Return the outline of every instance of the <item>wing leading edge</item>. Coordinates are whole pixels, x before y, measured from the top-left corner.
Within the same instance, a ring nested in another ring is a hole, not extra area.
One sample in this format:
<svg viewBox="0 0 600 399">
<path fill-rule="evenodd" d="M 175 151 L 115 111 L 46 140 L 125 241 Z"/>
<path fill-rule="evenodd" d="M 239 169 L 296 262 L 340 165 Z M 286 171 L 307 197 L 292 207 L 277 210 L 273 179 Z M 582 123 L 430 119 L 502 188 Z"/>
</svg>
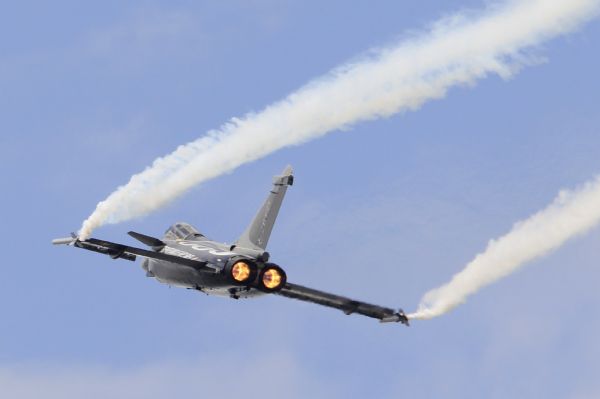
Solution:
<svg viewBox="0 0 600 399">
<path fill-rule="evenodd" d="M 213 273 L 217 271 L 210 267 L 204 262 L 168 254 L 161 252 L 154 251 L 128 246 L 94 238 L 90 238 L 84 241 L 80 240 L 76 237 L 69 239 L 59 239 L 53 240 L 53 244 L 58 245 L 68 245 L 107 255 L 114 259 L 125 259 L 131 261 L 135 261 L 137 256 L 161 260 L 188 266 L 200 271 L 209 272 Z"/>
<path fill-rule="evenodd" d="M 402 310 L 395 311 L 394 309 L 379 306 L 328 293 L 299 285 L 290 283 L 287 283 L 277 294 L 285 297 L 313 303 L 341 310 L 348 315 L 355 313 L 380 320 L 380 322 L 400 322 L 408 326 L 410 322 Z"/>
</svg>

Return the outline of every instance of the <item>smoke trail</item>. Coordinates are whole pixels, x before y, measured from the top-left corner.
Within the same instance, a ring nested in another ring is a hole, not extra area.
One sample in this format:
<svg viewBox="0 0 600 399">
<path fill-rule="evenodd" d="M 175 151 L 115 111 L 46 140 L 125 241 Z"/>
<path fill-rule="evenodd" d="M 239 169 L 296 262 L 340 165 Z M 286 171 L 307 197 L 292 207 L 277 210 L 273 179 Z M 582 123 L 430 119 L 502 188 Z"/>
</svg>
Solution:
<svg viewBox="0 0 600 399">
<path fill-rule="evenodd" d="M 164 205 L 195 185 L 287 146 L 295 145 L 361 121 L 385 117 L 402 111 L 415 110 L 428 100 L 442 98 L 452 86 L 471 84 L 493 72 L 505 78 L 516 72 L 525 62 L 523 50 L 557 35 L 571 31 L 597 13 L 600 0 L 511 0 L 502 6 L 491 7 L 477 16 L 460 14 L 438 21 L 429 32 L 391 47 L 378 50 L 366 59 L 345 65 L 291 94 L 283 100 L 267 107 L 261 112 L 234 119 L 220 128 L 195 141 L 180 147 L 173 153 L 157 160 L 143 172 L 133 176 L 127 184 L 120 187 L 105 200 L 99 203 L 80 230 L 80 238 L 87 238 L 95 228 L 106 223 L 115 223 L 144 215 Z"/>
<path fill-rule="evenodd" d="M 455 275 L 447 284 L 426 293 L 422 299 L 417 312 L 407 316 L 413 319 L 429 319 L 443 314 L 465 302 L 468 297 L 488 285 L 514 272 L 527 263 L 556 249 L 575 236 L 585 233 L 600 222 L 600 176 L 574 192 L 562 191 L 548 207 L 527 219 L 516 224 L 510 232 L 499 239 L 490 241 L 485 251 L 477 256 L 460 272 Z"/>
</svg>

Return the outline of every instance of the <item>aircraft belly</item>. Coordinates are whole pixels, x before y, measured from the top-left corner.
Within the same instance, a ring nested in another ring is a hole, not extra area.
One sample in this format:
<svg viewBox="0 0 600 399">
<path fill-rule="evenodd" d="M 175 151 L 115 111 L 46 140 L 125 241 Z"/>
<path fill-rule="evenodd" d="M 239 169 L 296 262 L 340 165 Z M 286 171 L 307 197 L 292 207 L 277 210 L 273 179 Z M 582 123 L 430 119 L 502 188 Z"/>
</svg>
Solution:
<svg viewBox="0 0 600 399">
<path fill-rule="evenodd" d="M 175 286 L 190 288 L 195 288 L 202 285 L 204 283 L 203 274 L 190 267 L 184 266 L 162 261 L 151 261 L 148 266 L 149 271 L 159 282 Z"/>
<path fill-rule="evenodd" d="M 261 291 L 254 288 L 243 287 L 237 286 L 229 286 L 211 287 L 209 286 L 202 289 L 202 291 L 210 295 L 220 296 L 227 297 L 233 297 L 236 299 L 251 298 L 266 295 L 265 293 Z M 234 293 L 231 292 L 235 289 Z"/>
</svg>

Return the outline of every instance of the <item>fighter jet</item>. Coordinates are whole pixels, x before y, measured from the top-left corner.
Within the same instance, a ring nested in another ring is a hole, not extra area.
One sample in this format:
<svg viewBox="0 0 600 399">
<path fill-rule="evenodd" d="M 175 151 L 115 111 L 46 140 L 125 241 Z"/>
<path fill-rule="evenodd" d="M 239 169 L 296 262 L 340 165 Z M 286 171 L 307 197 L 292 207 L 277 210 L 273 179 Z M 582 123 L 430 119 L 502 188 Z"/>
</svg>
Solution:
<svg viewBox="0 0 600 399">
<path fill-rule="evenodd" d="M 270 254 L 265 250 L 287 189 L 295 180 L 289 165 L 281 175 L 273 177 L 273 186 L 264 203 L 249 226 L 234 244 L 223 244 L 209 239 L 190 224 L 181 222 L 170 226 L 161 239 L 131 231 L 127 234 L 150 248 L 144 249 L 93 238 L 82 239 L 73 234 L 68 238 L 61 238 L 53 240 L 54 245 L 67 245 L 107 255 L 114 259 L 122 259 L 133 261 L 138 257 L 143 259 L 141 265 L 147 276 L 155 279 L 161 283 L 200 291 L 212 295 L 220 295 L 236 299 L 256 297 L 268 294 L 272 294 L 317 304 L 341 310 L 347 315 L 357 314 L 376 319 L 383 323 L 398 322 L 408 325 L 408 319 L 404 312 L 351 299 L 288 282 L 286 272 L 279 266 L 270 262 Z"/>
</svg>

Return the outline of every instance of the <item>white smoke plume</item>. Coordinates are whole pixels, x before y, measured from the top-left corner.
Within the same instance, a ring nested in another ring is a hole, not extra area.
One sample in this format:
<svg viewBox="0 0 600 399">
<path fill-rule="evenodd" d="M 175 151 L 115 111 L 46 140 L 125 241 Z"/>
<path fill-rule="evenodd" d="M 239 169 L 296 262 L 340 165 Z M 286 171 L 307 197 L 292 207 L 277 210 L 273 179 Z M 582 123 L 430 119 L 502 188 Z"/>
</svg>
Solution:
<svg viewBox="0 0 600 399">
<path fill-rule="evenodd" d="M 525 220 L 517 223 L 509 233 L 496 240 L 491 240 L 485 251 L 478 255 L 460 272 L 453 276 L 447 284 L 426 293 L 422 299 L 417 312 L 407 316 L 413 319 L 429 319 L 443 314 L 465 302 L 468 297 L 488 285 L 512 273 L 531 261 L 542 256 L 559 247 L 570 239 L 586 232 L 600 223 L 600 175 L 576 191 L 562 191 L 549 206 Z"/>
<path fill-rule="evenodd" d="M 570 32 L 597 14 L 600 0 L 514 0 L 486 8 L 482 13 L 457 14 L 437 22 L 428 32 L 393 46 L 373 51 L 370 56 L 336 69 L 259 112 L 235 119 L 195 141 L 182 146 L 170 154 L 158 160 L 107 197 L 84 222 L 79 233 L 82 239 L 88 238 L 94 229 L 106 223 L 115 223 L 144 215 L 166 204 L 197 184 L 230 171 L 243 164 L 258 159 L 284 147 L 298 144 L 361 121 L 386 117 L 402 111 L 415 110 L 428 100 L 442 98 L 452 86 L 472 84 L 492 73 L 508 78 L 527 62 L 524 51 L 553 37 Z"/>
</svg>

